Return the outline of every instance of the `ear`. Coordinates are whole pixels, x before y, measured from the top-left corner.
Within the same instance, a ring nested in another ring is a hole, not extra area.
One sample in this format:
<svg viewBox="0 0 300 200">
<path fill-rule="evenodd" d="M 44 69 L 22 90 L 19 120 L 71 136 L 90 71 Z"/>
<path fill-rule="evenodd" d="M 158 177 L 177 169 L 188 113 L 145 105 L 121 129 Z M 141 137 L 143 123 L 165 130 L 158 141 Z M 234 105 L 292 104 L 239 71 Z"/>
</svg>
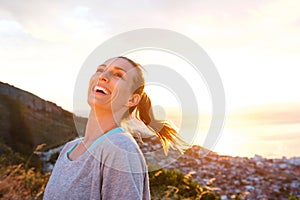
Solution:
<svg viewBox="0 0 300 200">
<path fill-rule="evenodd" d="M 133 94 L 126 104 L 125 104 L 128 108 L 136 106 L 139 102 L 141 98 L 141 95 L 137 94 Z"/>
</svg>

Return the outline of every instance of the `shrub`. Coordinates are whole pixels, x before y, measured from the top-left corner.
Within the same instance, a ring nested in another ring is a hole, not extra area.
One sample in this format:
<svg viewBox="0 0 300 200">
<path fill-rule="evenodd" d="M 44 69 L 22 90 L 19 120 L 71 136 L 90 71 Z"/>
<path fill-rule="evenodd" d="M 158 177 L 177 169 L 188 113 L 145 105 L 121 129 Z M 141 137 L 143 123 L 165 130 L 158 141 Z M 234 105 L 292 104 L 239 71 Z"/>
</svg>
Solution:
<svg viewBox="0 0 300 200">
<path fill-rule="evenodd" d="M 0 141 L 0 164 L 3 165 L 11 165 L 19 163 L 24 163 L 25 161 L 24 157 L 20 154 L 13 151 L 11 148 Z"/>
<path fill-rule="evenodd" d="M 189 175 L 185 175 L 178 171 L 171 169 L 168 170 L 161 169 L 151 172 L 149 174 L 151 193 L 152 199 L 184 199 L 211 200 L 220 199 L 220 196 L 215 193 L 210 189 L 202 186 L 191 179 Z"/>
<path fill-rule="evenodd" d="M 292 194 L 291 193 L 288 199 L 289 200 L 300 200 L 300 198 Z"/>
<path fill-rule="evenodd" d="M 0 198 L 7 199 L 41 199 L 47 182 L 49 178 L 49 174 L 44 174 L 37 170 L 33 168 L 25 169 L 23 163 L 18 165 L 2 166 L 0 168 Z"/>
</svg>

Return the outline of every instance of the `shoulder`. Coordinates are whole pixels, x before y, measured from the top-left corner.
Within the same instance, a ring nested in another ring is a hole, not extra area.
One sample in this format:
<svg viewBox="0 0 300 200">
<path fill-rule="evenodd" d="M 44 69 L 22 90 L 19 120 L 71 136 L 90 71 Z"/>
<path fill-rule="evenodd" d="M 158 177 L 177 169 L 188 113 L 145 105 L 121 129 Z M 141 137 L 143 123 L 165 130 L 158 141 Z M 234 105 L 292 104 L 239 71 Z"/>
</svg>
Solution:
<svg viewBox="0 0 300 200">
<path fill-rule="evenodd" d="M 103 164 L 107 167 L 113 168 L 125 172 L 129 172 L 140 173 L 146 171 L 146 163 L 143 154 L 140 149 L 138 145 L 132 135 L 126 132 L 121 132 L 108 136 L 104 142 L 104 146 L 102 146 L 102 158 Z"/>
<path fill-rule="evenodd" d="M 117 156 L 121 156 L 121 155 L 133 153 L 138 155 L 142 155 L 142 153 L 139 146 L 136 141 L 131 134 L 125 131 L 121 131 L 116 133 L 109 135 L 99 142 L 91 151 L 92 153 L 97 154 L 102 157 L 110 156 L 108 157 Z"/>
<path fill-rule="evenodd" d="M 133 137 L 132 135 L 127 132 L 123 131 L 112 135 L 107 138 L 108 139 L 108 143 L 113 147 L 117 147 L 117 148 L 126 150 L 131 152 L 132 151 L 140 150 L 139 149 L 139 147 L 137 143 Z"/>
</svg>

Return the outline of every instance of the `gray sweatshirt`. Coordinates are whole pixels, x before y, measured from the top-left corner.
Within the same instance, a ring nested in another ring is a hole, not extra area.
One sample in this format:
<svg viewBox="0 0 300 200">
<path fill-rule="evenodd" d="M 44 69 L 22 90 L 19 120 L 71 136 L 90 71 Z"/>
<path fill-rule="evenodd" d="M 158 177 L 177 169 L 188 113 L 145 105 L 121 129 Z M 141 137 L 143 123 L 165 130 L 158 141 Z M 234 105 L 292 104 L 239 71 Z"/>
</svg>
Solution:
<svg viewBox="0 0 300 200">
<path fill-rule="evenodd" d="M 55 200 L 70 199 L 74 200 L 97 199 L 107 200 L 114 199 L 125 199 L 127 200 L 150 199 L 149 183 L 146 163 L 142 153 L 132 135 L 119 128 L 115 128 L 105 134 L 99 138 L 89 147 L 87 151 L 75 160 L 71 161 L 68 156 L 71 152 L 78 144 L 82 138 L 67 143 L 61 152 L 53 170 L 45 190 L 44 196 L 44 200 Z"/>
</svg>

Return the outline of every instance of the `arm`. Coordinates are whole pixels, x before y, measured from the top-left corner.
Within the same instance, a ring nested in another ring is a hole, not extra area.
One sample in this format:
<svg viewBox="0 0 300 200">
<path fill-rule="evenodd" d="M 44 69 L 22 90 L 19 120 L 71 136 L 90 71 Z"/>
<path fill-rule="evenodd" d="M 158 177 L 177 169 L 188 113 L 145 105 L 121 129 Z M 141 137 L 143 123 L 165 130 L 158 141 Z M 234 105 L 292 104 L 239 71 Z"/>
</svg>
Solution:
<svg viewBox="0 0 300 200">
<path fill-rule="evenodd" d="M 120 171 L 112 168 L 106 167 L 104 167 L 103 174 L 104 175 L 102 184 L 101 195 L 103 200 L 126 199 L 131 200 L 135 200 L 150 199 L 149 192 L 148 183 L 148 179 L 147 174 L 141 173 L 133 173 Z"/>
<path fill-rule="evenodd" d="M 129 140 L 122 140 L 118 141 L 113 141 L 106 150 L 104 161 L 101 165 L 101 172 L 102 176 L 101 181 L 101 195 L 103 200 L 123 199 L 134 200 L 143 199 L 147 200 L 150 199 L 150 195 L 148 175 L 147 168 L 144 158 L 139 148 L 136 144 Z"/>
</svg>

